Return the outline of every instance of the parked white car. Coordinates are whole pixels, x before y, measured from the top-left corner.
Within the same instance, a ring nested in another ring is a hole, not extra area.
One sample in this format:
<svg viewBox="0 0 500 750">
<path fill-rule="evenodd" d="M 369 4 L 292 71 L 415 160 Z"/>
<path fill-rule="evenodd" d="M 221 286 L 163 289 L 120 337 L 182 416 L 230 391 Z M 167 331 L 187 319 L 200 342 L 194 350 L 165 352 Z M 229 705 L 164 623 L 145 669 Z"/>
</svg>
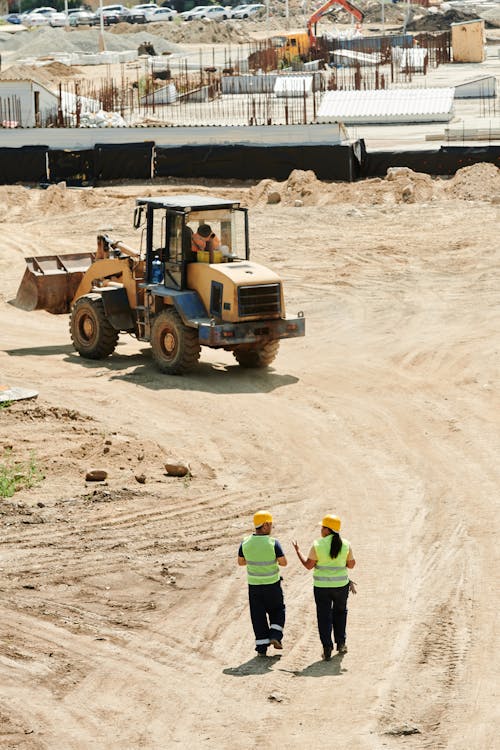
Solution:
<svg viewBox="0 0 500 750">
<path fill-rule="evenodd" d="M 243 5 L 238 5 L 230 9 L 230 17 L 233 18 L 238 17 L 237 14 L 244 9 L 248 7 L 248 4 L 241 4 Z"/>
<path fill-rule="evenodd" d="M 57 12 L 49 16 L 48 21 L 49 25 L 53 27 L 62 27 L 66 25 L 66 12 Z"/>
<path fill-rule="evenodd" d="M 179 13 L 179 17 L 185 21 L 189 21 L 196 17 L 198 12 L 214 6 L 196 6 L 190 10 Z"/>
<path fill-rule="evenodd" d="M 48 25 L 50 21 L 51 16 L 57 13 L 57 9 L 46 6 L 21 14 L 22 23 L 27 26 L 35 26 Z"/>
<path fill-rule="evenodd" d="M 254 18 L 259 16 L 263 14 L 265 10 L 265 4 L 247 4 L 249 5 L 238 6 L 232 10 L 231 18 L 243 19 Z"/>
<path fill-rule="evenodd" d="M 176 10 L 165 7 L 161 7 L 150 11 L 146 11 L 146 18 L 147 22 L 172 21 L 177 14 Z"/>
<path fill-rule="evenodd" d="M 202 10 L 201 10 L 194 15 L 193 20 L 199 19 L 220 20 L 226 20 L 230 17 L 230 13 L 225 7 L 221 6 L 209 6 Z"/>
</svg>

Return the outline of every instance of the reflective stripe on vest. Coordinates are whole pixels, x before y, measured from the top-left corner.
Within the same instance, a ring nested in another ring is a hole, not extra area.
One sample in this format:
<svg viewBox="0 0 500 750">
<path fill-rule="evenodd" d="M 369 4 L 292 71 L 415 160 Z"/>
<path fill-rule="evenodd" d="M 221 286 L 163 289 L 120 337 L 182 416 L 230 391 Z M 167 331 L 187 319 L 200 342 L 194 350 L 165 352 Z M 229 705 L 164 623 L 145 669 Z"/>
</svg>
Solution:
<svg viewBox="0 0 500 750">
<path fill-rule="evenodd" d="M 242 544 L 242 549 L 246 562 L 248 585 L 263 585 L 277 582 L 280 578 L 279 571 L 279 567 L 276 560 L 275 547 L 275 539 L 267 535 L 257 535 L 255 534 L 245 538 Z"/>
<path fill-rule="evenodd" d="M 317 561 L 313 573 L 313 581 L 315 587 L 335 588 L 347 585 L 349 581 L 346 565 L 347 558 L 349 551 L 350 545 L 348 541 L 343 539 L 340 551 L 336 558 L 330 558 L 331 535 L 319 539 L 314 542 L 314 546 L 317 556 Z"/>
</svg>

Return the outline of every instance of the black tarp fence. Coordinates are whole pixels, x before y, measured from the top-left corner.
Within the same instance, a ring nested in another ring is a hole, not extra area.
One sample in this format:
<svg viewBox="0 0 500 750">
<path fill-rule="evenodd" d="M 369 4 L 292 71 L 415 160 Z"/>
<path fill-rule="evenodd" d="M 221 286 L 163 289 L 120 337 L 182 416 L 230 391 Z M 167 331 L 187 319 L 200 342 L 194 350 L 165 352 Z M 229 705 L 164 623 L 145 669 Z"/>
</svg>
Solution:
<svg viewBox="0 0 500 750">
<path fill-rule="evenodd" d="M 45 182 L 47 179 L 47 158 L 48 146 L 24 146 L 17 148 L 0 148 L 0 184 L 14 184 L 19 182 L 36 183 Z"/>
<path fill-rule="evenodd" d="M 238 144 L 228 145 L 169 147 L 155 147 L 154 177 L 250 179 L 259 179 L 272 178 L 285 181 L 293 169 L 314 171 L 318 179 L 345 181 L 352 181 L 358 178 L 360 173 L 360 164 L 351 145 L 318 145 L 262 146 Z"/>
<path fill-rule="evenodd" d="M 80 186 L 93 185 L 95 182 L 95 149 L 74 150 L 66 149 L 61 150 L 55 149 L 50 149 L 48 155 L 49 182 L 54 183 L 64 181 L 70 186 Z"/>
<path fill-rule="evenodd" d="M 122 144 L 96 144 L 94 148 L 95 154 L 95 181 L 108 181 L 118 179 L 148 180 L 152 178 L 153 150 L 155 145 L 153 141 Z"/>
<path fill-rule="evenodd" d="M 149 180 L 154 177 L 241 179 L 269 179 L 285 180 L 294 169 L 314 171 L 319 180 L 350 182 L 359 179 L 385 176 L 390 167 L 409 167 L 414 171 L 439 176 L 451 176 L 461 168 L 482 162 L 491 163 L 500 168 L 500 145 L 473 146 L 442 146 L 433 150 L 368 152 L 362 139 L 351 145 L 294 145 L 286 146 L 237 144 L 171 147 L 155 146 L 153 142 L 125 144 L 98 144 L 92 149 L 50 149 L 45 146 L 28 146 L 17 148 L 0 148 L 0 184 L 65 182 L 69 185 L 95 185 L 100 182 L 118 180 Z"/>
<path fill-rule="evenodd" d="M 484 147 L 444 146 L 434 150 L 365 152 L 361 164 L 361 177 L 364 178 L 385 176 L 389 167 L 408 167 L 414 171 L 436 176 L 445 176 L 454 175 L 459 169 L 478 163 L 491 163 L 500 168 L 500 146 L 486 145 Z"/>
</svg>

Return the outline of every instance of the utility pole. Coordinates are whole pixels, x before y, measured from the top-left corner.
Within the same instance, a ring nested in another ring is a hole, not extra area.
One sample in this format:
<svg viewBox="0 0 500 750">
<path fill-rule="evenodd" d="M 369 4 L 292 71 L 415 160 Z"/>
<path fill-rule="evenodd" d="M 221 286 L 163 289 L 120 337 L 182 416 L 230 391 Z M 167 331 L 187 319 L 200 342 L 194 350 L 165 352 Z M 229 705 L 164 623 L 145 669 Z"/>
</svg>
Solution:
<svg viewBox="0 0 500 750">
<path fill-rule="evenodd" d="M 99 51 L 104 52 L 106 48 L 105 44 L 104 35 L 104 28 L 103 9 L 103 5 L 102 0 L 99 0 L 100 16 L 100 23 L 99 46 Z"/>
</svg>

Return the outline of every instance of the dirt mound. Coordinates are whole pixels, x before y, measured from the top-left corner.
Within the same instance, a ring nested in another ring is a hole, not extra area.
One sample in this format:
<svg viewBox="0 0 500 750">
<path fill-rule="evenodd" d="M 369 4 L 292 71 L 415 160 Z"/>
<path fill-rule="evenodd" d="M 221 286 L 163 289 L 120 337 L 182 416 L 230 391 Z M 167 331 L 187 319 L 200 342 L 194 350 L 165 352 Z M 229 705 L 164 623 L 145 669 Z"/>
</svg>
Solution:
<svg viewBox="0 0 500 750">
<path fill-rule="evenodd" d="M 63 78 L 73 78 L 79 74 L 80 69 L 74 66 L 69 66 L 60 62 L 54 61 L 42 67 L 42 70 L 44 74 L 52 79 L 52 80 L 57 81 Z"/>
<path fill-rule="evenodd" d="M 487 163 L 478 163 L 471 166 L 460 169 L 444 186 L 444 192 L 450 197 L 465 200 L 485 200 L 493 202 L 500 202 L 500 169 L 493 164 Z"/>
<path fill-rule="evenodd" d="M 31 195 L 31 191 L 23 187 L 15 186 L 0 186 L 0 222 L 6 221 L 22 212 L 29 203 Z"/>
<path fill-rule="evenodd" d="M 250 41 L 251 35 L 243 23 L 232 21 L 218 22 L 206 20 L 201 20 L 182 23 L 160 23 L 152 25 L 150 31 L 151 35 L 157 35 L 165 39 L 171 39 L 178 43 L 194 44 L 199 43 L 203 44 L 218 43 L 242 43 Z"/>
<path fill-rule="evenodd" d="M 409 203 L 426 202 L 432 199 L 434 192 L 435 183 L 429 175 L 422 173 L 415 172 L 409 168 L 405 167 L 398 167 L 388 169 L 385 181 L 391 183 L 394 198 L 396 202 L 405 202 Z"/>
<path fill-rule="evenodd" d="M 315 173 L 310 170 L 293 170 L 286 181 L 282 183 L 267 179 L 261 181 L 249 191 L 248 199 L 249 205 L 263 205 L 267 203 L 280 203 L 284 205 L 316 205 L 320 203 L 321 194 L 325 195 L 329 191 L 329 187 L 317 179 Z"/>
<path fill-rule="evenodd" d="M 372 205 L 383 203 L 424 203 L 433 199 L 436 189 L 436 182 L 428 175 L 414 172 L 408 167 L 389 169 L 386 179 L 367 180 L 357 183 L 326 183 L 318 180 L 313 171 L 293 170 L 285 182 L 277 182 L 269 179 L 260 181 L 257 185 L 251 188 L 248 195 L 248 205 L 255 206 L 279 203 L 286 206 L 318 206 L 345 203 L 357 203 Z"/>
<path fill-rule="evenodd" d="M 423 16 L 419 16 L 407 24 L 407 30 L 416 31 L 437 31 L 449 29 L 451 24 L 465 21 L 469 21 L 477 18 L 477 14 L 472 14 L 460 10 L 450 9 L 443 13 L 439 11 L 431 13 L 427 13 Z"/>
</svg>

